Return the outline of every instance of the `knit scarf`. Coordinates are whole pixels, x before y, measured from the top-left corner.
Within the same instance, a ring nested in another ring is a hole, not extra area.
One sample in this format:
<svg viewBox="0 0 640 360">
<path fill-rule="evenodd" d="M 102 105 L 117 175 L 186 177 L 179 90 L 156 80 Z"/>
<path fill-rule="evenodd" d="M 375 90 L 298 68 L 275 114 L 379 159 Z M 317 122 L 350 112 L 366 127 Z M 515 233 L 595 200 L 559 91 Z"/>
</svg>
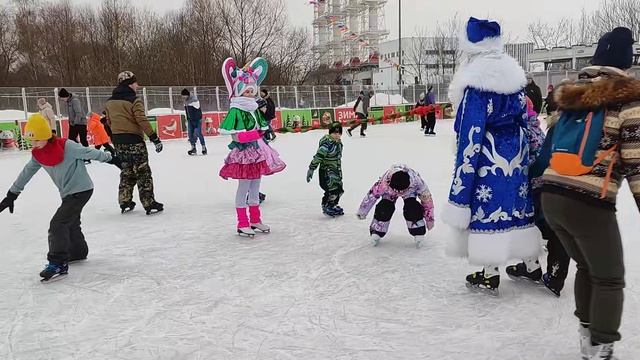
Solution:
<svg viewBox="0 0 640 360">
<path fill-rule="evenodd" d="M 48 142 L 46 146 L 40 149 L 32 149 L 32 155 L 35 160 L 44 166 L 55 166 L 61 163 L 64 159 L 64 155 L 65 143 L 67 139 L 60 138 L 56 138 L 52 141 Z"/>
</svg>

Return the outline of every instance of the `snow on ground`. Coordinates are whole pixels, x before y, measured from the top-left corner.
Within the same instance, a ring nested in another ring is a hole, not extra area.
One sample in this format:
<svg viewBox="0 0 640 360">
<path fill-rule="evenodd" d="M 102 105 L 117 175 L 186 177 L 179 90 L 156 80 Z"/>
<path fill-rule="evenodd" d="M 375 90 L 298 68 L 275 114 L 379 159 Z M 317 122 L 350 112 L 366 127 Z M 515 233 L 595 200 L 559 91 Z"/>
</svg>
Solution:
<svg viewBox="0 0 640 360">
<path fill-rule="evenodd" d="M 89 169 L 97 188 L 83 215 L 83 226 L 90 248 L 89 261 L 71 265 L 69 277 L 55 283 L 41 284 L 37 276 L 45 262 L 48 221 L 60 202 L 56 190 L 44 172 L 38 173 L 16 203 L 16 214 L 0 213 L 0 359 L 400 359 L 501 360 L 578 359 L 577 322 L 573 315 L 573 271 L 560 300 L 541 289 L 504 278 L 499 299 L 469 292 L 464 285 L 464 276 L 475 269 L 462 260 L 446 258 L 443 249 L 450 232 L 440 221 L 422 249 L 416 249 L 404 226 L 401 210 L 396 212 L 389 235 L 377 249 L 368 244 L 368 221 L 358 221 L 353 214 L 371 184 L 393 163 L 404 162 L 416 168 L 428 182 L 438 205 L 445 201 L 450 180 L 453 136 L 450 122 L 439 122 L 437 138 L 422 137 L 417 123 L 369 127 L 369 138 L 345 138 L 343 163 L 346 193 L 341 203 L 348 214 L 340 219 L 325 218 L 320 211 L 321 192 L 316 181 L 306 184 L 305 173 L 322 132 L 280 135 L 274 145 L 289 164 L 284 173 L 263 179 L 263 191 L 269 195 L 263 209 L 265 222 L 273 226 L 273 233 L 248 240 L 235 236 L 234 205 L 235 182 L 222 180 L 216 175 L 227 152 L 227 138 L 208 138 L 209 156 L 187 157 L 187 142 L 167 142 L 163 153 L 150 155 L 158 200 L 166 204 L 166 212 L 149 218 L 140 210 L 122 217 L 117 204 L 118 171 L 110 165 L 90 164 Z M 616 347 L 619 358 L 628 360 L 640 358 L 640 253 L 638 212 L 627 188 L 621 193 L 618 213 L 625 242 L 627 282 L 622 342 Z M 0 153 L 0 189 L 7 189 L 28 158 L 28 153 Z"/>
</svg>

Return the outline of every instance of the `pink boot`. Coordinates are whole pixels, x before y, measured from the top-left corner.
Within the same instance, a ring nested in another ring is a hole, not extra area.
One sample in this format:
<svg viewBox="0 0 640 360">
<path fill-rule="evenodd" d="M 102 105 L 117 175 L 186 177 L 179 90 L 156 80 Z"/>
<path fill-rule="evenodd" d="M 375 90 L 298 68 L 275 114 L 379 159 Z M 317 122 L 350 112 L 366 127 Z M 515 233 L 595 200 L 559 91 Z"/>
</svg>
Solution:
<svg viewBox="0 0 640 360">
<path fill-rule="evenodd" d="M 257 205 L 253 206 L 249 206 L 249 210 L 251 229 L 257 230 L 261 232 L 266 233 L 270 232 L 270 227 L 262 223 L 260 207 Z"/>
<path fill-rule="evenodd" d="M 237 227 L 238 234 L 246 236 L 252 236 L 256 234 L 251 227 L 247 215 L 246 208 L 236 208 L 238 222 Z"/>
</svg>

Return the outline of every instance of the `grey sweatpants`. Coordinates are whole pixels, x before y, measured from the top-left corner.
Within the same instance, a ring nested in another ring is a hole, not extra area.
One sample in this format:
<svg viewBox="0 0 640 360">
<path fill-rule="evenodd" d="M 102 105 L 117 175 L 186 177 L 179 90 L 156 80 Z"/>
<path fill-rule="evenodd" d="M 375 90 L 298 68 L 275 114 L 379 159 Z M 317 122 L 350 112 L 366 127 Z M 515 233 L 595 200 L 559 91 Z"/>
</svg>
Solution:
<svg viewBox="0 0 640 360">
<path fill-rule="evenodd" d="M 60 264 L 75 260 L 86 259 L 88 252 L 88 247 L 81 229 L 81 213 L 84 207 L 92 196 L 93 190 L 81 192 L 69 195 L 62 199 L 62 203 L 54 215 L 50 222 L 48 241 L 49 245 L 49 252 L 47 258 L 50 262 Z"/>
<path fill-rule="evenodd" d="M 582 323 L 590 323 L 592 341 L 599 343 L 610 343 L 621 340 L 619 331 L 623 307 L 624 269 L 622 244 L 616 217 L 615 211 L 595 206 L 566 196 L 543 192 L 542 199 L 543 210 L 548 223 L 560 240 L 568 253 L 577 263 L 575 286 L 576 315 Z"/>
</svg>

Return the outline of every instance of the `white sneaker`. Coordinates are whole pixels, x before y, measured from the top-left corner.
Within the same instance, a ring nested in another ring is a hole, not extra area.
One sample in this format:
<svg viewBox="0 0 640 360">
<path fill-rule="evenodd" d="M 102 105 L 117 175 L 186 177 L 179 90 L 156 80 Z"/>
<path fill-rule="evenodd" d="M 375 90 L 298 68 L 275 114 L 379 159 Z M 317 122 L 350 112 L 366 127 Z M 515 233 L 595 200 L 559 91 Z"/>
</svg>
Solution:
<svg viewBox="0 0 640 360">
<path fill-rule="evenodd" d="M 269 233 L 270 231 L 270 227 L 264 224 L 260 223 L 254 223 L 256 224 L 251 224 L 251 228 L 254 230 L 256 230 L 263 233 Z"/>
<path fill-rule="evenodd" d="M 254 237 L 255 235 L 255 234 L 254 230 L 250 227 L 246 227 L 242 228 L 238 228 L 237 231 L 240 236 L 250 237 Z"/>
<path fill-rule="evenodd" d="M 608 344 L 600 344 L 596 346 L 591 346 L 591 355 L 590 360 L 616 360 L 613 356 L 613 342 Z"/>
<path fill-rule="evenodd" d="M 579 327 L 580 345 L 582 360 L 591 360 L 591 334 L 589 328 L 584 326 L 580 323 Z"/>
<path fill-rule="evenodd" d="M 373 245 L 375 247 L 379 245 L 381 238 L 378 234 L 371 234 L 370 238 Z"/>
<path fill-rule="evenodd" d="M 418 249 L 422 246 L 422 242 L 424 241 L 425 237 L 424 235 L 417 235 L 419 236 L 414 236 L 415 244 Z"/>
</svg>

